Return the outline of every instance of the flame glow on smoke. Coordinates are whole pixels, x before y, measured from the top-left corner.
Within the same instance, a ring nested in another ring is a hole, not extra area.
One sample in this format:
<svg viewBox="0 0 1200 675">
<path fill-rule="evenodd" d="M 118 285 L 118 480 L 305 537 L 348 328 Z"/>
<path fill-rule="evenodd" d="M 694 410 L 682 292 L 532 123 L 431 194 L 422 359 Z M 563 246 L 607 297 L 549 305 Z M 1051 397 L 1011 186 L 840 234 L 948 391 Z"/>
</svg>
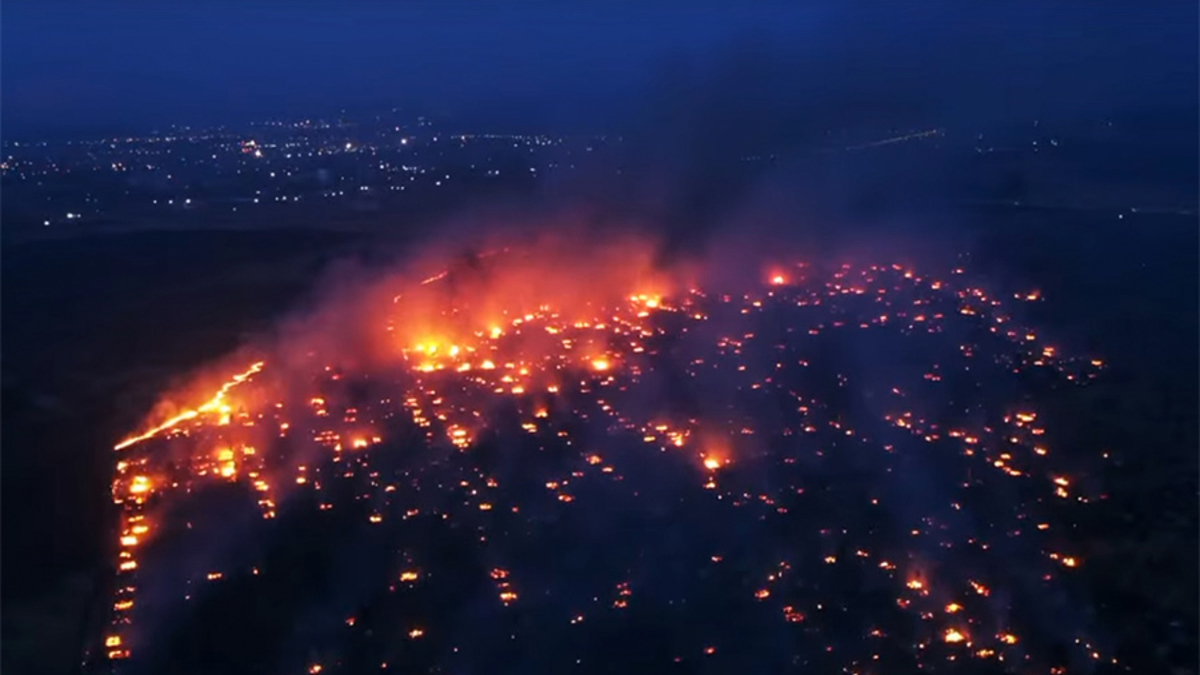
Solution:
<svg viewBox="0 0 1200 675">
<path fill-rule="evenodd" d="M 117 443 L 113 496 L 122 509 L 116 590 L 103 653 L 117 665 L 136 663 L 142 646 L 169 637 L 139 614 L 141 590 L 158 569 L 154 543 L 187 539 L 177 514 L 215 485 L 231 485 L 255 496 L 265 532 L 281 525 L 287 503 L 312 503 L 322 518 L 345 512 L 366 532 L 392 532 L 398 562 L 378 591 L 400 603 L 450 582 L 412 535 L 416 527 L 466 531 L 485 564 L 479 574 L 496 612 L 524 611 L 535 631 L 614 625 L 639 611 L 669 611 L 680 626 L 663 667 L 763 650 L 755 639 L 708 628 L 692 611 L 721 626 L 716 606 L 735 607 L 792 659 L 825 672 L 904 672 L 922 664 L 1008 663 L 1059 669 L 1045 642 L 1026 634 L 1040 609 L 1011 591 L 1029 586 L 1053 589 L 1087 561 L 1063 546 L 1056 529 L 1097 496 L 1055 454 L 1041 415 L 1024 391 L 1031 387 L 1075 387 L 1097 376 L 1102 361 L 1067 357 L 1013 320 L 1000 300 L 969 282 L 963 269 L 935 277 L 901 265 L 840 265 L 824 271 L 801 263 L 769 267 L 760 283 L 737 294 L 707 291 L 685 276 L 655 271 L 649 247 L 627 241 L 585 254 L 562 242 L 532 251 L 475 258 L 445 272 L 403 283 L 389 278 L 296 330 L 301 338 L 231 373 L 220 387 L 193 397 L 200 402 Z M 623 573 L 576 592 L 517 553 L 535 542 L 558 555 L 537 533 L 575 522 L 578 536 L 599 549 L 614 543 L 586 538 L 608 514 L 645 508 L 647 521 L 695 533 L 695 585 L 667 591 L 645 546 L 606 570 Z M 382 668 L 403 658 L 465 664 L 455 627 L 408 602 L 401 634 L 380 647 Z M 352 614 L 324 639 L 308 673 L 349 669 L 343 646 L 365 621 Z M 257 566 L 210 570 L 177 589 L 177 603 L 198 603 L 208 587 L 279 571 Z M 834 359 L 858 339 L 876 359 L 920 367 L 868 368 L 869 377 Z M 1088 662 L 1107 659 L 1082 631 L 1072 644 Z M 870 602 L 837 594 L 848 575 L 873 594 Z M 779 529 L 793 533 L 786 542 L 761 533 Z M 561 618 L 545 607 L 551 596 L 563 605 Z M 1040 302 L 1037 292 L 1016 297 L 1017 302 Z"/>
</svg>

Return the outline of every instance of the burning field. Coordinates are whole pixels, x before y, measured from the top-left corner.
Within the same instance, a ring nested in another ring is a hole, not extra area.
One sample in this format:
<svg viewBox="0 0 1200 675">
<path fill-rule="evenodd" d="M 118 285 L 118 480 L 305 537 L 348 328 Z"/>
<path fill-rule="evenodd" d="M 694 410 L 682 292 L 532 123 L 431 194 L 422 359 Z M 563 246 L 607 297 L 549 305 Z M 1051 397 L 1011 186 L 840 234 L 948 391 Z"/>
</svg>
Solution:
<svg viewBox="0 0 1200 675">
<path fill-rule="evenodd" d="M 115 448 L 114 499 L 121 509 L 111 619 L 91 654 L 96 666 L 121 672 L 442 672 L 803 672 L 826 673 L 994 672 L 1057 673 L 1125 671 L 1092 618 L 1078 576 L 1088 565 L 1071 536 L 1073 524 L 1106 495 L 1095 474 L 1108 460 L 1107 448 L 1062 451 L 1041 400 L 1073 395 L 1104 372 L 1096 355 L 1065 354 L 1020 320 L 1023 305 L 1042 301 L 1036 290 L 994 295 L 964 269 L 922 270 L 899 264 L 795 261 L 764 267 L 758 281 L 736 289 L 704 285 L 695 270 L 661 271 L 643 246 L 618 242 L 580 253 L 563 244 L 458 258 L 446 272 L 375 281 L 286 326 L 278 341 L 192 387 Z"/>
</svg>

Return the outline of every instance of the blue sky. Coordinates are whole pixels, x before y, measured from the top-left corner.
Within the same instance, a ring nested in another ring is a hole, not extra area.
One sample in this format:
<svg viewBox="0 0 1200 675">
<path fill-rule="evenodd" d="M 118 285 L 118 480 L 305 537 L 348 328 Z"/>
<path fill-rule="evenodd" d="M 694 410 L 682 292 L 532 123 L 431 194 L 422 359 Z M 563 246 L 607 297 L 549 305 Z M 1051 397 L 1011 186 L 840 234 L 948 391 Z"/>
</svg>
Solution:
<svg viewBox="0 0 1200 675">
<path fill-rule="evenodd" d="M 535 123 L 562 124 L 577 120 L 602 126 L 606 118 L 631 109 L 680 65 L 700 72 L 742 47 L 768 48 L 797 84 L 817 96 L 862 91 L 865 100 L 912 92 L 953 105 L 986 108 L 1010 102 L 1061 106 L 1146 105 L 1194 99 L 1196 72 L 1196 8 L 1189 2 L 990 2 L 980 3 L 922 2 L 668 3 L 424 2 L 189 2 L 8 0 L 1 8 L 3 122 L 6 130 L 85 126 L 234 122 L 261 116 L 327 114 L 343 106 L 405 107 L 475 117 L 522 118 Z"/>
</svg>

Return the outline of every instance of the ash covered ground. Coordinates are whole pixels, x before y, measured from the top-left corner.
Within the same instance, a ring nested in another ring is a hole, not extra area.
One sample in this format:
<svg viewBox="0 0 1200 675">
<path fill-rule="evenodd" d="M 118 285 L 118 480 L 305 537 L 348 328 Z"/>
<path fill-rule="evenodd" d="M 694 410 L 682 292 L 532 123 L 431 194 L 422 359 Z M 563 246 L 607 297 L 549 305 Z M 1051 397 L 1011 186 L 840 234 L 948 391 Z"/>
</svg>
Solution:
<svg viewBox="0 0 1200 675">
<path fill-rule="evenodd" d="M 1077 608 L 1071 631 L 1085 631 L 1108 658 L 1116 658 L 1129 672 L 1175 668 L 1185 673 L 1195 653 L 1195 519 L 1189 505 L 1195 503 L 1195 314 L 1186 309 L 1195 304 L 1195 228 L 1189 222 L 1139 215 L 1125 221 L 1049 213 L 980 213 L 963 223 L 980 236 L 968 263 L 949 259 L 943 264 L 924 263 L 910 268 L 923 278 L 977 286 L 1004 303 L 1017 322 L 1035 328 L 1039 343 L 1056 347 L 1061 357 L 1102 360 L 1104 365 L 1083 387 L 1058 377 L 1059 387 L 1040 384 L 1028 400 L 1000 389 L 986 394 L 995 414 L 1036 411 L 1051 453 L 1035 470 L 1044 508 L 1073 515 L 1066 521 L 1047 520 L 1054 528 L 1047 531 L 1024 530 L 1018 541 L 1060 543 L 1061 552 L 1078 556 L 1081 564 L 1072 570 L 1058 568 L 1052 586 L 1066 593 L 1065 605 Z M 246 336 L 269 329 L 278 305 L 293 302 L 332 256 L 347 255 L 346 240 L 290 234 L 284 240 L 275 234 L 192 233 L 188 235 L 138 235 L 109 241 L 85 240 L 69 245 L 6 249 L 5 316 L 19 305 L 59 307 L 60 311 L 29 314 L 31 320 L 5 323 L 5 342 L 22 360 L 5 363 L 4 436 L 6 446 L 5 663 L 26 672 L 70 672 L 78 663 L 82 644 L 92 664 L 103 670 L 103 640 L 112 633 L 121 506 L 96 507 L 113 499 L 110 473 L 119 456 L 111 446 L 129 432 L 142 432 L 148 427 L 140 421 L 163 392 L 178 389 L 179 375 L 232 351 Z M 245 615 L 227 605 L 238 587 L 221 583 L 250 574 L 250 583 L 267 578 L 251 575 L 255 565 L 263 572 L 268 541 L 286 541 L 284 523 L 298 523 L 291 536 L 319 526 L 322 518 L 352 523 L 354 529 L 334 528 L 333 536 L 360 540 L 364 545 L 388 529 L 414 525 L 393 509 L 379 510 L 380 524 L 369 523 L 374 510 L 352 498 L 370 482 L 334 481 L 350 493 L 335 511 L 322 512 L 299 486 L 288 485 L 289 500 L 280 502 L 279 521 L 263 520 L 259 496 L 241 476 L 240 483 L 208 477 L 192 506 L 225 503 L 238 526 L 213 536 L 150 539 L 138 552 L 140 573 L 153 573 L 157 547 L 174 540 L 190 562 L 176 581 L 156 588 L 142 586 L 137 599 L 146 612 L 160 596 L 170 619 L 157 623 L 146 615 L 120 633 L 132 649 L 151 635 L 174 652 L 133 652 L 122 667 L 162 665 L 166 653 L 183 654 L 181 663 L 198 670 L 224 652 L 258 665 L 263 659 L 286 670 L 320 664 L 330 669 L 355 648 L 342 642 L 354 633 L 340 622 L 337 629 L 316 631 L 329 637 L 312 653 L 255 631 L 238 633 L 239 640 L 180 647 L 182 624 L 212 631 Z M 587 476 L 605 478 L 582 454 L 595 452 L 631 481 L 636 474 L 661 485 L 647 495 L 689 494 L 689 509 L 675 510 L 681 522 L 698 517 L 701 502 L 713 505 L 712 512 L 753 524 L 745 535 L 729 533 L 726 541 L 745 549 L 753 538 L 770 534 L 756 518 L 771 511 L 756 496 L 784 483 L 765 468 L 770 460 L 752 452 L 715 473 L 717 485 L 728 491 L 743 486 L 752 498 L 743 508 L 713 502 L 715 493 L 704 489 L 708 474 L 693 445 L 691 454 L 661 453 L 626 428 L 609 443 L 564 447 L 556 438 L 536 437 L 518 428 L 507 434 L 514 448 L 542 444 L 574 462 L 534 485 L 528 496 L 517 493 L 518 483 L 506 478 L 501 484 L 514 500 L 508 506 L 558 499 L 544 483 L 568 477 L 579 467 Z M 787 312 L 759 310 L 718 327 L 712 320 L 692 325 L 692 339 L 716 353 L 718 334 L 735 337 L 772 314 L 795 321 L 796 348 L 833 350 L 843 362 L 833 370 L 849 376 L 879 355 L 832 339 L 837 335 L 874 346 L 873 340 L 926 346 L 930 353 L 945 347 L 957 361 L 958 336 L 917 332 L 905 338 L 896 326 L 828 329 L 823 336 L 808 336 L 802 329 L 820 319 L 818 308 L 786 308 Z M 868 386 L 899 412 L 903 403 L 930 422 L 945 424 L 937 408 L 951 405 L 943 397 L 926 399 L 924 410 L 913 403 L 922 388 L 934 385 L 923 378 L 910 393 L 899 380 L 923 375 L 928 364 L 919 358 L 909 362 L 913 370 L 896 373 L 896 377 L 856 378 L 851 390 L 831 386 L 828 371 L 815 380 L 813 368 L 830 368 L 823 360 L 808 358 L 811 366 L 787 365 L 809 387 L 804 394 L 815 398 L 856 402 Z M 504 426 L 479 437 L 472 455 L 425 448 L 423 431 L 414 430 L 406 443 L 392 436 L 363 454 L 381 470 L 390 462 L 399 470 L 420 465 L 433 470 L 427 460 L 438 459 L 445 475 L 463 471 L 445 463 L 515 453 L 498 453 Z M 455 575 L 438 558 L 415 559 L 409 564 L 397 557 L 398 541 L 380 542 L 380 569 L 363 577 L 371 580 L 363 594 L 398 600 L 400 591 L 430 590 Z M 930 495 L 933 504 L 946 508 L 956 488 L 951 484 L 967 459 L 952 450 L 888 456 L 877 449 L 881 439 L 900 431 L 878 416 L 879 408 L 854 408 L 853 429 L 875 440 L 874 459 L 895 462 L 928 459 L 946 460 L 935 468 L 944 474 L 943 492 L 906 487 L 904 482 L 890 483 L 904 495 Z M 929 577 L 932 593 L 964 592 L 974 611 L 1012 603 L 996 594 L 1013 572 L 1002 570 L 998 577 L 976 580 L 993 592 L 986 600 L 973 591 L 947 585 L 969 572 L 983 575 L 978 566 L 946 576 L 936 554 L 951 555 L 932 546 L 927 537 L 915 548 Z M 907 593 L 921 601 L 920 593 L 908 588 L 905 574 L 916 567 L 901 567 L 889 574 L 862 561 L 857 567 L 877 579 L 890 579 L 885 613 L 855 610 L 860 616 L 901 617 L 891 630 L 904 623 L 922 629 L 932 648 L 947 650 L 950 646 L 932 625 L 912 618 L 893 603 Z M 737 578 L 742 585 L 697 583 L 749 605 L 752 612 L 761 613 L 764 622 L 780 623 L 782 586 L 761 602 L 752 595 L 766 586 L 767 565 L 754 566 Z M 342 589 L 327 595 L 321 584 L 306 585 L 312 595 L 299 594 L 309 606 L 336 609 L 337 620 L 368 621 L 363 600 L 348 605 L 330 598 L 361 597 Z M 673 410 L 648 395 L 662 390 L 657 374 L 633 389 L 646 396 L 631 409 L 618 385 L 605 385 L 614 407 L 619 397 L 630 419 L 648 420 L 655 412 Z M 260 359 L 252 355 L 222 365 L 181 402 L 191 407 L 208 400 L 227 378 Z M 865 493 L 846 482 L 846 509 L 903 515 L 907 500 L 875 493 L 887 510 L 862 502 Z M 407 630 L 424 629 L 435 640 L 447 639 L 444 624 L 439 627 L 434 601 L 421 596 L 411 605 L 432 613 L 413 616 Z M 605 511 L 587 492 L 567 492 L 580 501 L 549 503 L 565 517 L 584 515 L 597 520 Z M 1071 481 L 1072 496 L 1085 496 L 1093 501 L 1078 507 L 1050 497 L 1047 473 L 1057 468 Z M 1017 620 L 1007 627 L 1021 641 L 1014 646 L 1047 659 L 1058 657 L 1050 647 L 1032 653 L 1038 632 Z M 997 490 L 1016 490 L 1022 479 L 1001 474 L 980 460 L 977 475 Z M 832 480 L 835 463 L 855 456 L 827 454 L 820 464 L 808 462 L 806 475 Z M 489 579 L 493 568 L 517 574 L 517 562 L 478 562 L 468 577 Z M 498 586 L 474 588 L 488 612 L 515 610 L 500 603 Z M 810 532 L 828 517 L 790 509 L 797 533 Z M 594 630 L 601 601 L 570 602 L 569 612 L 581 612 Z M 777 626 L 817 644 L 811 608 L 805 615 L 809 623 Z M 716 642 L 721 630 L 699 631 L 692 637 L 729 655 L 734 642 Z M 769 426 L 786 424 L 781 402 L 748 413 L 763 416 Z M 580 439 L 607 431 L 609 423 L 599 416 L 589 423 L 577 420 Z M 84 287 L 72 287 L 63 270 L 86 270 L 97 282 Z M 307 412 L 317 379 L 296 390 L 301 398 L 290 412 Z M 466 501 L 465 491 L 447 492 L 444 503 L 465 514 L 473 502 Z M 761 295 L 773 290 L 768 275 L 760 275 L 741 291 Z M 1047 565 L 1036 543 L 1026 544 L 1017 560 Z M 691 400 L 720 401 L 719 390 L 684 387 Z M 971 638 L 996 640 L 999 622 L 984 628 L 967 624 Z M 820 436 L 797 433 L 797 451 L 809 453 L 821 444 Z M 158 291 L 150 297 L 126 292 L 138 279 L 151 279 Z M 396 367 L 388 371 L 400 388 L 414 386 L 414 373 Z M 1034 611 L 1050 600 L 1016 603 L 1006 619 Z M 387 592 L 400 573 L 418 572 L 421 586 L 398 583 L 399 591 Z M 749 341 L 745 354 L 764 352 L 763 359 L 774 355 L 767 339 Z M 710 556 L 719 554 L 701 551 L 692 571 L 718 570 Z M 309 458 L 310 470 L 328 471 L 328 448 Z M 633 483 L 602 483 L 624 498 L 628 509 L 639 503 L 622 490 Z M 561 657 L 578 649 L 553 640 L 539 642 Z M 716 653 L 707 662 L 696 653 L 671 653 L 698 667 L 706 662 L 715 667 Z M 735 431 L 730 437 L 760 449 L 766 431 L 745 438 Z M 899 555 L 863 548 L 887 562 L 914 564 Z M 687 363 L 670 358 L 662 372 L 685 373 Z M 496 422 L 521 418 L 517 411 L 495 408 Z M 397 641 L 407 647 L 428 648 L 434 642 L 411 641 L 406 632 Z M 828 641 L 840 631 L 867 645 L 861 631 L 839 629 L 825 634 Z M 189 606 L 186 579 L 205 591 Z M 788 564 L 816 565 L 809 554 L 793 548 L 797 559 Z M 582 403 L 564 398 L 556 409 L 561 416 Z M 394 409 L 398 423 L 412 427 L 411 411 Z M 1042 292 L 1038 302 L 1011 297 L 1038 288 Z M 269 379 L 247 381 L 241 394 L 261 389 Z M 425 663 L 444 662 L 445 649 L 428 652 Z M 746 363 L 759 378 L 772 361 Z M 320 560 L 302 553 L 279 555 L 295 568 L 297 558 Z M 585 362 L 578 365 L 580 380 L 596 377 Z M 728 312 L 741 309 L 744 297 L 733 293 Z M 1004 373 L 998 381 L 1015 385 L 1022 380 L 1015 374 Z M 811 655 L 807 648 L 787 655 L 801 654 L 835 663 L 830 655 Z M 832 575 L 837 566 L 824 567 L 823 554 L 815 572 Z M 516 588 L 522 608 L 534 593 Z M 250 250 L 233 261 L 219 251 Z M 776 393 L 797 418 L 799 405 Z M 471 514 L 475 519 L 502 514 L 496 509 Z M 500 480 L 499 463 L 481 465 Z M 251 593 L 271 612 L 267 593 Z M 321 376 L 325 365 L 309 363 L 312 376 Z M 931 661 L 949 669 L 966 666 L 941 661 L 941 655 Z M 464 551 L 480 545 L 473 530 Z M 236 544 L 208 547 L 226 535 Z M 832 440 L 834 429 L 818 425 L 819 433 Z M 999 353 L 1018 346 L 989 342 Z M 334 580 L 346 578 L 345 567 L 329 573 Z M 196 524 L 220 522 L 222 517 L 196 518 Z M 905 391 L 907 399 L 889 394 L 892 385 Z M 926 442 L 905 437 L 919 453 Z M 949 271 L 962 262 L 966 275 L 951 275 Z M 993 352 L 974 357 L 979 364 L 989 363 Z M 654 321 L 678 319 L 674 314 L 655 314 Z M 954 537 L 971 536 L 969 527 L 954 530 Z M 428 536 L 413 546 L 433 550 Z M 1010 560 L 995 549 L 985 559 Z M 637 580 L 623 569 L 616 582 Z M 630 370 L 614 369 L 613 377 L 629 378 Z M 207 573 L 219 571 L 226 577 L 208 582 Z M 822 274 L 837 272 L 837 264 L 820 267 Z M 461 606 L 446 611 L 465 621 Z M 634 453 L 620 465 L 622 446 Z M 859 531 L 864 544 L 881 540 Z M 192 611 L 211 606 L 217 617 Z M 180 450 L 197 453 L 205 448 L 179 445 Z M 891 530 L 899 527 L 897 515 L 886 521 Z M 630 548 L 650 537 L 629 537 Z M 714 536 L 704 540 L 702 549 L 719 543 Z M 347 406 L 350 399 L 333 399 L 331 405 Z M 968 318 L 948 314 L 955 326 Z M 726 530 L 705 525 L 705 535 Z M 802 478 L 796 465 L 780 465 Z M 809 499 L 820 492 L 803 484 Z M 539 428 L 550 425 L 550 418 L 535 420 Z M 1019 661 L 1007 661 L 1009 668 L 1022 671 Z M 932 388 L 929 393 L 944 396 L 950 390 Z M 1112 452 L 1110 460 L 1101 461 L 1098 452 Z M 886 464 L 871 465 L 877 477 Z M 735 373 L 732 356 L 724 372 Z M 1013 497 L 1010 508 L 1028 503 Z M 783 513 L 767 517 L 783 524 Z M 650 468 L 674 467 L 651 475 Z M 601 600 L 616 602 L 611 595 L 597 595 Z M 474 487 L 487 491 L 476 475 Z M 52 545 L 54 556 L 39 553 Z M 276 485 L 296 474 L 282 474 Z M 630 615 L 616 615 L 616 626 Z M 844 665 L 863 655 L 835 662 Z M 976 536 L 991 531 L 980 525 Z M 719 309 L 718 296 L 707 297 Z M 269 278 L 257 272 L 274 269 Z M 248 558 L 236 551 L 257 552 Z M 779 330 L 761 332 L 776 337 Z"/>
<path fill-rule="evenodd" d="M 753 285 L 715 290 L 658 279 L 638 254 L 611 250 L 590 263 L 545 263 L 555 251 L 500 252 L 425 279 L 374 283 L 359 307 L 298 322 L 281 341 L 205 378 L 118 449 L 113 495 L 122 515 L 109 623 L 93 637 L 92 663 L 121 672 L 616 672 L 714 672 L 737 668 L 845 672 L 1135 672 L 1150 657 L 1104 619 L 1091 565 L 1114 499 L 1106 476 L 1122 470 L 1131 453 L 1106 439 L 1082 439 L 1076 414 L 1109 374 L 1105 357 L 1056 345 L 1026 321 L 1045 300 L 1041 290 L 992 291 L 965 264 L 934 272 L 894 263 L 773 263 Z"/>
</svg>

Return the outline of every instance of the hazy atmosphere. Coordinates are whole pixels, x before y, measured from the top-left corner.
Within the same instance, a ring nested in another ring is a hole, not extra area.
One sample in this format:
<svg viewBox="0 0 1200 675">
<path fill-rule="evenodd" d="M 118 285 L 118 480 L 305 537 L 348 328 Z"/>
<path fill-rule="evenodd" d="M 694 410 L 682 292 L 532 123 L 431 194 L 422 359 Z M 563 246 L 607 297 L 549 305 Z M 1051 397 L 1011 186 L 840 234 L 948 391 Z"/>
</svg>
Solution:
<svg viewBox="0 0 1200 675">
<path fill-rule="evenodd" d="M 1195 673 L 1197 658 L 1198 155 L 1198 13 L 1194 4 L 1045 2 L 539 3 L 9 2 L 0 9 L 0 181 L 3 545 L 1 668 L 7 673 L 725 673 Z"/>
</svg>

